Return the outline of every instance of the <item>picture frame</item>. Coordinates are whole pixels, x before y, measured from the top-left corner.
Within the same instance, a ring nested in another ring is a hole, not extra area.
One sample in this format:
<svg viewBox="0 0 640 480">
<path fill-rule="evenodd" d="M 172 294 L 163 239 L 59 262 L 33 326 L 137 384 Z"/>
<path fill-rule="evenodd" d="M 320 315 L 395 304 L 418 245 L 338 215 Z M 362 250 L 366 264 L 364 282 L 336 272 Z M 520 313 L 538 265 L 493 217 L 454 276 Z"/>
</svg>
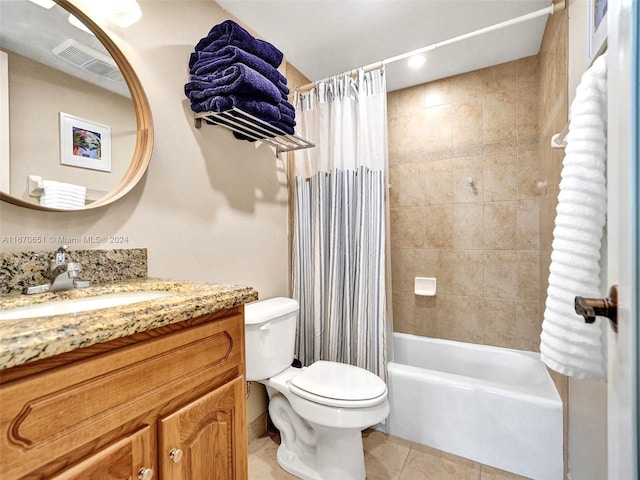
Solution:
<svg viewBox="0 0 640 480">
<path fill-rule="evenodd" d="M 60 141 L 61 153 L 60 164 L 107 172 L 111 172 L 111 130 L 109 126 L 105 125 L 62 112 L 60 112 Z"/>
<path fill-rule="evenodd" d="M 607 20 L 608 0 L 589 0 L 589 59 L 592 61 L 601 53 L 606 45 L 607 35 L 608 35 L 607 26 Z"/>
</svg>

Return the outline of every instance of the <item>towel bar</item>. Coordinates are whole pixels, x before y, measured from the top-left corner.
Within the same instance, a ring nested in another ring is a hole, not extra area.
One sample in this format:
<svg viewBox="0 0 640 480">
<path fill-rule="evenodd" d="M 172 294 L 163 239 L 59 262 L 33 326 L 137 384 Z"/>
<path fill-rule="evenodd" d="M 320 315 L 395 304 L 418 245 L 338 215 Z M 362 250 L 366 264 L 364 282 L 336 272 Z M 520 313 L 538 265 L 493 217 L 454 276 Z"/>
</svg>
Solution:
<svg viewBox="0 0 640 480">
<path fill-rule="evenodd" d="M 316 145 L 295 134 L 287 134 L 279 129 L 237 108 L 233 108 L 223 112 L 201 112 L 195 113 L 195 128 L 201 128 L 202 118 L 208 123 L 222 126 L 257 141 L 263 142 L 276 148 L 276 154 L 283 152 L 314 147 Z"/>
<path fill-rule="evenodd" d="M 597 316 L 602 316 L 610 319 L 612 327 L 616 333 L 618 329 L 617 314 L 618 285 L 613 285 L 610 290 L 608 298 L 602 299 L 584 298 L 580 296 L 575 296 L 574 305 L 575 312 L 583 317 L 586 323 L 594 323 Z"/>
</svg>

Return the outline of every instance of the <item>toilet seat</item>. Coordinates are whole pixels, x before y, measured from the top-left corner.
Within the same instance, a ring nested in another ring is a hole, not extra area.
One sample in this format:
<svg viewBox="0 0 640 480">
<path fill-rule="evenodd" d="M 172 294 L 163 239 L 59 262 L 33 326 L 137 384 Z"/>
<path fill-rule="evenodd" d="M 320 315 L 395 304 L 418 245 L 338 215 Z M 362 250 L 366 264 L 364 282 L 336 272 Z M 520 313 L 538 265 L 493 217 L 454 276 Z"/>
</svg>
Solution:
<svg viewBox="0 0 640 480">
<path fill-rule="evenodd" d="M 290 391 L 298 396 L 316 403 L 329 406 L 347 408 L 361 408 L 375 405 L 385 400 L 387 392 L 387 388 L 385 382 L 373 373 L 359 367 L 342 363 L 325 361 L 317 361 L 292 378 L 288 385 Z"/>
</svg>

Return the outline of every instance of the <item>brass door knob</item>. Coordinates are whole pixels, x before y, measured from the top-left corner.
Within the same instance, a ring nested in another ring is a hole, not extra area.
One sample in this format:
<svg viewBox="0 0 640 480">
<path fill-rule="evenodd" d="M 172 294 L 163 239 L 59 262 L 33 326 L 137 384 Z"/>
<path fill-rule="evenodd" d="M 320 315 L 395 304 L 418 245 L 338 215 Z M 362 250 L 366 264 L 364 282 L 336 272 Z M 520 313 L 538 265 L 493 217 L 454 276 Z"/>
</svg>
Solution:
<svg viewBox="0 0 640 480">
<path fill-rule="evenodd" d="M 138 479 L 141 480 L 151 480 L 153 477 L 154 473 L 153 469 L 149 468 L 144 468 L 143 466 L 138 472 Z"/>
<path fill-rule="evenodd" d="M 600 299 L 587 298 L 576 296 L 574 302 L 575 312 L 583 317 L 586 323 L 591 323 L 595 322 L 596 316 L 601 316 L 609 318 L 611 322 L 613 330 L 617 333 L 617 309 L 618 289 L 618 285 L 613 285 L 610 289 L 608 298 Z"/>
<path fill-rule="evenodd" d="M 180 448 L 176 449 L 174 448 L 169 452 L 169 456 L 171 460 L 175 463 L 179 463 L 181 460 L 183 456 L 183 452 Z"/>
</svg>

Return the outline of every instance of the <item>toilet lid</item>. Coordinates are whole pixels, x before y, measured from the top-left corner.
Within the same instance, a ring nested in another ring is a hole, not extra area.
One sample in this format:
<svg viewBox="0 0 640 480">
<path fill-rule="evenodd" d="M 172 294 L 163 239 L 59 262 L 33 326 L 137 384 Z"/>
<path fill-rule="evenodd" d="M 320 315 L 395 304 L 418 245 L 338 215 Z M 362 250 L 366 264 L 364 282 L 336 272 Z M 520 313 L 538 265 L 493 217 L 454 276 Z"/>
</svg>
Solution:
<svg viewBox="0 0 640 480">
<path fill-rule="evenodd" d="M 363 406 L 376 404 L 385 397 L 387 390 L 385 382 L 375 374 L 359 367 L 341 363 L 325 361 L 317 361 L 290 380 L 290 389 L 295 393 L 310 400 L 332 405 L 338 403 L 348 406 L 349 402 L 353 402 L 353 406 Z"/>
</svg>

